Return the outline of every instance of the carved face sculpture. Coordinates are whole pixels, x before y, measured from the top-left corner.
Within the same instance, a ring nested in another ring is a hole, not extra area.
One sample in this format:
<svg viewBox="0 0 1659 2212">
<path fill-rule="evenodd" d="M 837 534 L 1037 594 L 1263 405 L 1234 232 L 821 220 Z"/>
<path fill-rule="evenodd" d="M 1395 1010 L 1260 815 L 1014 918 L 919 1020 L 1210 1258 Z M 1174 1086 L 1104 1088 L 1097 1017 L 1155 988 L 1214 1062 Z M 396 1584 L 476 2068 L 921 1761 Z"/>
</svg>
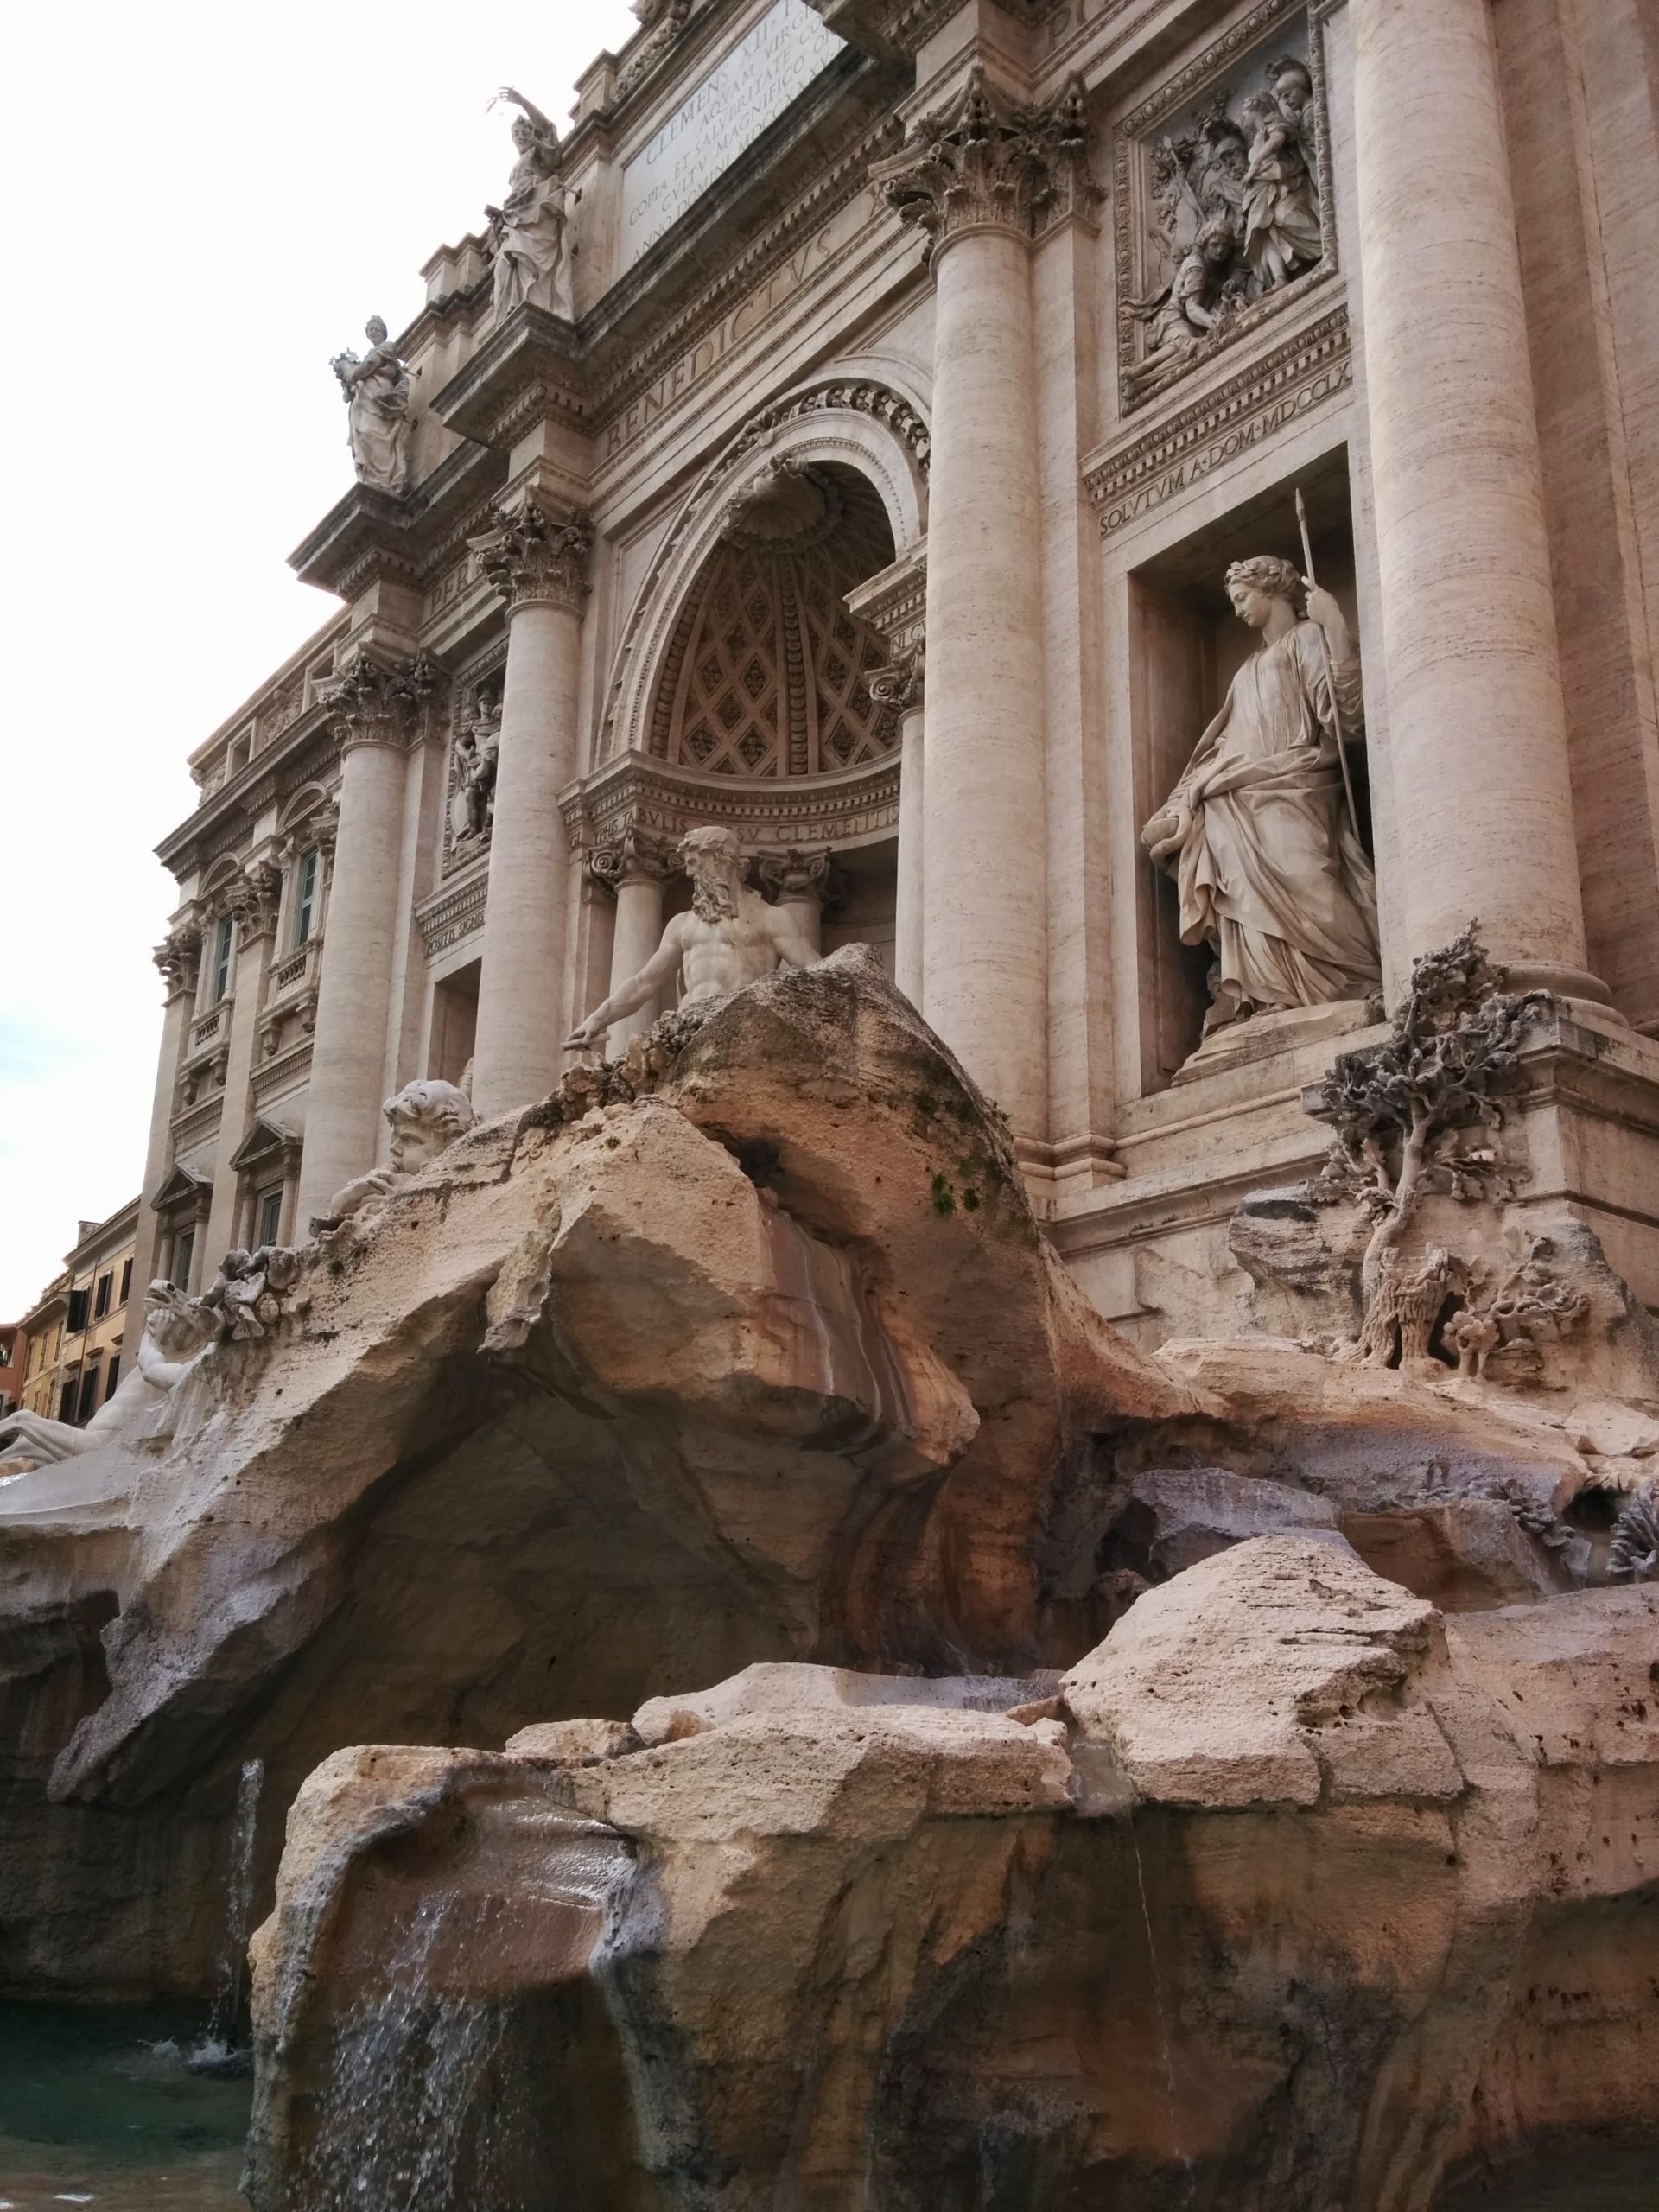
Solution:
<svg viewBox="0 0 1659 2212">
<path fill-rule="evenodd" d="M 378 346 L 385 343 L 388 336 L 387 327 L 382 318 L 376 316 L 371 318 L 365 326 L 365 335 L 372 345 Z"/>
<path fill-rule="evenodd" d="M 1255 585 L 1241 582 L 1229 585 L 1229 595 L 1236 613 L 1249 626 L 1258 629 L 1265 626 L 1271 614 L 1272 596 Z"/>
<path fill-rule="evenodd" d="M 456 1085 L 435 1078 L 414 1081 L 385 1105 L 384 1111 L 391 1128 L 391 1164 L 396 1173 L 415 1175 L 434 1162 L 453 1141 L 470 1127 L 474 1118 L 469 1100 Z"/>
<path fill-rule="evenodd" d="M 145 1297 L 146 1333 L 162 1354 L 174 1360 L 187 1357 L 204 1345 L 215 1332 L 216 1322 L 184 1294 L 162 1279 L 152 1281 Z"/>
<path fill-rule="evenodd" d="M 702 920 L 718 920 L 736 914 L 741 887 L 741 855 L 737 840 L 730 831 L 714 825 L 690 831 L 681 841 L 678 855 L 693 884 L 693 910 Z"/>
<path fill-rule="evenodd" d="M 1239 618 L 1254 629 L 1262 628 L 1270 619 L 1275 601 L 1283 601 L 1294 609 L 1299 577 L 1291 563 L 1278 556 L 1266 556 L 1234 563 L 1227 571 L 1224 583 L 1230 601 Z"/>
<path fill-rule="evenodd" d="M 1280 105 L 1287 113 L 1300 119 L 1312 95 L 1312 79 L 1305 65 L 1293 59 L 1274 63 L 1268 73 Z"/>
</svg>

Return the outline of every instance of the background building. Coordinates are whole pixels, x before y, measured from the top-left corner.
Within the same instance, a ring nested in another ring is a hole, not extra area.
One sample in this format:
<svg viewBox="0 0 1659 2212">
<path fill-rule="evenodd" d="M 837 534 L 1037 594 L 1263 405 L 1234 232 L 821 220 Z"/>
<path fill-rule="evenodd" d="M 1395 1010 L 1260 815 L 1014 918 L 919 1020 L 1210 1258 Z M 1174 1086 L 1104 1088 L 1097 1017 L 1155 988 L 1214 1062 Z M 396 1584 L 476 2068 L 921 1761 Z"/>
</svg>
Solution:
<svg viewBox="0 0 1659 2212">
<path fill-rule="evenodd" d="M 21 1338 L 14 1395 L 23 1408 L 49 1418 L 82 1426 L 113 1393 L 120 1379 L 133 1281 L 135 1241 L 141 1201 L 136 1197 L 104 1222 L 81 1221 L 75 1246 L 66 1256 L 64 1269 L 18 1325 Z"/>
<path fill-rule="evenodd" d="M 1011 1121 L 1035 1200 L 1101 1309 L 1146 1340 L 1224 1324 L 1247 1282 L 1226 1228 L 1241 1196 L 1305 1174 L 1324 1144 L 1299 1094 L 1378 1014 L 1362 987 L 1205 1033 L 1210 960 L 1141 842 L 1252 649 L 1222 584 L 1241 556 L 1313 560 L 1361 652 L 1346 731 L 1355 832 L 1370 849 L 1386 993 L 1473 920 L 1514 979 L 1557 995 L 1530 1051 L 1516 1165 L 1531 1204 L 1578 1213 L 1649 1306 L 1659 1295 L 1659 338 L 1655 34 L 1642 0 L 710 0 L 668 10 L 583 78 L 569 134 L 521 117 L 506 219 L 434 254 L 421 316 L 340 372 L 352 387 L 359 480 L 292 556 L 340 611 L 191 757 L 200 803 L 161 847 L 181 897 L 161 960 L 169 995 L 134 1268 L 199 1287 L 227 1246 L 291 1238 L 385 1143 L 380 1101 L 415 1075 L 473 1076 L 486 1115 L 545 1093 L 573 1022 L 636 967 L 685 893 L 671 849 L 697 822 L 735 830 L 768 896 L 798 899 L 823 945 L 868 939 Z"/>
</svg>

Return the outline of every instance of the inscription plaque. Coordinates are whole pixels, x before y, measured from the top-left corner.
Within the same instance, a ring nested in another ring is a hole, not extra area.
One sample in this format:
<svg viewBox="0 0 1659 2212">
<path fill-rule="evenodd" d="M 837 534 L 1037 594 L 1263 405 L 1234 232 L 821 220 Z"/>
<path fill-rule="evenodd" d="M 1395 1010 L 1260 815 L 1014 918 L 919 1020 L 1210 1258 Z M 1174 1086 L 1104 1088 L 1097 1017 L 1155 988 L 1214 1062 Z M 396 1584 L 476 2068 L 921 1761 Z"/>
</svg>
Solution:
<svg viewBox="0 0 1659 2212">
<path fill-rule="evenodd" d="M 775 3 L 703 79 L 624 167 L 621 178 L 618 275 L 626 270 L 794 99 L 844 45 L 803 0 L 775 0 Z"/>
</svg>

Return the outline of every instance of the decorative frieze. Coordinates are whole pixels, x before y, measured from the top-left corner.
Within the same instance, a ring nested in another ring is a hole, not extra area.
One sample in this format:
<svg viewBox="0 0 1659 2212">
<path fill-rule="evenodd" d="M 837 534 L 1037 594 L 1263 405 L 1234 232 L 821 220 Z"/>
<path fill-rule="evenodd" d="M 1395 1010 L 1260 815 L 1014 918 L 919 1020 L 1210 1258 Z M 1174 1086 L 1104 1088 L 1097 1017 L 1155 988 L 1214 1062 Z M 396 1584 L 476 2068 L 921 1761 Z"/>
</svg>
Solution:
<svg viewBox="0 0 1659 2212">
<path fill-rule="evenodd" d="M 1085 464 L 1084 480 L 1091 501 L 1101 512 L 1102 535 L 1111 536 L 1290 425 L 1305 419 L 1351 389 L 1353 370 L 1346 308 L 1337 308 L 1146 432 L 1136 433 Z"/>
<path fill-rule="evenodd" d="M 297 1088 L 309 1075 L 314 1042 L 308 1029 L 302 1040 L 253 1071 L 250 1084 L 252 1102 L 257 1110 L 271 1098 Z"/>
<path fill-rule="evenodd" d="M 512 614 L 524 605 L 555 605 L 580 612 L 589 589 L 588 572 L 594 541 L 592 518 L 578 511 L 561 512 L 531 499 L 515 510 L 494 509 L 493 529 L 472 542 L 481 569 Z"/>
<path fill-rule="evenodd" d="M 955 237 L 979 229 L 1005 229 L 1029 240 L 1071 214 L 1091 214 L 1102 195 L 1088 173 L 1089 123 L 1081 80 L 1073 80 L 1057 99 L 1040 107 L 1017 105 L 1006 99 L 976 64 L 956 105 L 918 122 L 903 152 L 878 164 L 873 174 L 898 216 L 925 234 L 929 262 Z"/>
<path fill-rule="evenodd" d="M 471 873 L 452 880 L 441 892 L 416 908 L 416 919 L 422 931 L 426 957 L 429 961 L 481 929 L 487 895 L 487 862 L 480 858 L 474 861 Z"/>
<path fill-rule="evenodd" d="M 665 763 L 626 755 L 597 773 L 561 803 L 573 852 L 601 848 L 617 840 L 625 826 L 635 826 L 675 845 L 689 830 L 713 823 L 731 828 L 747 850 L 783 852 L 862 844 L 894 833 L 898 819 L 899 765 L 897 753 L 841 775 L 805 779 L 781 779 L 745 783 L 733 777 L 697 777 Z"/>
</svg>

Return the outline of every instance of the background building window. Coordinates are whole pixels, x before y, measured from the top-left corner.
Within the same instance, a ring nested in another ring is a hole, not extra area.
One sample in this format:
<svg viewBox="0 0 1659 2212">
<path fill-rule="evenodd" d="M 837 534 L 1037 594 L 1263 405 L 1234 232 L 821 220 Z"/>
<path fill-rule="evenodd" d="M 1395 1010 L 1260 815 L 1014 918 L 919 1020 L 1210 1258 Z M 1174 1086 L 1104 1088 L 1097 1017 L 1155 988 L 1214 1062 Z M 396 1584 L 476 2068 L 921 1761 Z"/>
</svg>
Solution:
<svg viewBox="0 0 1659 2212">
<path fill-rule="evenodd" d="M 73 1334 L 83 1332 L 88 1324 L 89 1292 L 86 1287 L 73 1288 L 68 1294 L 67 1333 Z"/>
<path fill-rule="evenodd" d="M 279 1186 L 260 1193 L 257 1204 L 257 1244 L 273 1245 L 277 1243 L 280 1232 L 283 1196 L 283 1187 Z"/>
<path fill-rule="evenodd" d="M 111 1357 L 108 1367 L 104 1396 L 106 1403 L 113 1395 L 118 1384 L 122 1359 L 118 1353 Z"/>
<path fill-rule="evenodd" d="M 229 988 L 234 928 L 232 918 L 227 914 L 219 919 L 215 931 L 211 1003 L 217 1005 L 223 1000 Z"/>
<path fill-rule="evenodd" d="M 296 948 L 309 940 L 315 925 L 319 867 L 319 854 L 317 849 L 312 849 L 301 856 L 296 865 L 293 944 Z"/>
<path fill-rule="evenodd" d="M 73 1424 L 75 1418 L 77 1391 L 77 1382 L 72 1378 L 62 1384 L 60 1393 L 59 1419 L 67 1424 Z"/>
<path fill-rule="evenodd" d="M 120 1303 L 124 1305 L 127 1302 L 130 1292 L 133 1261 L 130 1256 L 123 1264 L 119 1297 Z"/>
<path fill-rule="evenodd" d="M 101 1319 L 108 1313 L 113 1286 L 113 1271 L 107 1271 L 98 1278 L 93 1306 L 93 1319 Z"/>
<path fill-rule="evenodd" d="M 188 1291 L 194 1250 L 194 1229 L 186 1229 L 177 1234 L 175 1243 L 171 1281 L 175 1288 Z"/>
<path fill-rule="evenodd" d="M 99 1375 L 98 1365 L 94 1364 L 84 1371 L 80 1380 L 79 1399 L 78 1420 L 83 1423 L 89 1419 L 97 1408 Z"/>
</svg>

